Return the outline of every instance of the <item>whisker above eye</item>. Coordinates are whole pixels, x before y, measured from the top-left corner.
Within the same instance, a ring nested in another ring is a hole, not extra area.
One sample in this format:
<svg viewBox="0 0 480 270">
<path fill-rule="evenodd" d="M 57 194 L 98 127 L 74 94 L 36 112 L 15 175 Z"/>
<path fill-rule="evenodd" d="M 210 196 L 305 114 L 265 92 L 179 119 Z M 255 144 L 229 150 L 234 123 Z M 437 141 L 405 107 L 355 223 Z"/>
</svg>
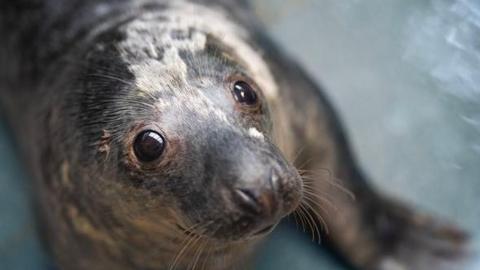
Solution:
<svg viewBox="0 0 480 270">
<path fill-rule="evenodd" d="M 124 84 L 128 86 L 136 86 L 131 82 L 127 81 L 121 78 L 117 77 L 113 75 L 104 74 L 100 73 L 94 73 L 90 74 L 87 74 L 87 76 L 103 78 L 112 80 L 123 83 Z"/>
</svg>

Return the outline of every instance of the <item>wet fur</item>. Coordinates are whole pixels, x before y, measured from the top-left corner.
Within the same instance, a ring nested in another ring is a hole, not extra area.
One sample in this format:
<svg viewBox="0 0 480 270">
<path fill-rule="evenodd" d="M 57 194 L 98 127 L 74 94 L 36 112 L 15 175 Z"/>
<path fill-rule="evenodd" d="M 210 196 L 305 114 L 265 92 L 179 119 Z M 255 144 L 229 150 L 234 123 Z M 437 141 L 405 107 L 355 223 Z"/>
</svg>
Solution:
<svg viewBox="0 0 480 270">
<path fill-rule="evenodd" d="M 425 262 L 447 261 L 461 253 L 465 238 L 462 232 L 448 226 L 433 226 L 436 222 L 380 195 L 370 187 L 355 163 L 335 112 L 316 84 L 265 35 L 247 4 L 242 1 L 198 1 L 193 5 L 179 1 L 32 1 L 7 1 L 2 9 L 0 31 L 2 38 L 0 55 L 4 61 L 0 67 L 0 98 L 39 188 L 38 197 L 48 240 L 59 265 L 66 269 L 219 269 L 230 269 L 242 259 L 249 256 L 259 239 L 236 242 L 211 240 L 179 230 L 174 223 L 185 218 L 177 213 L 194 211 L 197 206 L 213 200 L 195 178 L 200 171 L 209 180 L 211 170 L 226 175 L 219 166 L 197 167 L 195 160 L 205 160 L 216 156 L 200 155 L 201 151 L 191 151 L 197 147 L 216 145 L 218 141 L 235 141 L 236 137 L 248 138 L 247 151 L 281 151 L 286 160 L 294 164 L 303 176 L 304 193 L 302 205 L 295 213 L 298 222 L 318 237 L 322 236 L 353 265 L 361 269 L 429 269 Z M 136 130 L 160 117 L 165 125 L 180 122 L 179 134 L 169 133 L 172 148 L 165 160 L 170 171 L 162 171 L 164 182 L 155 181 L 155 168 L 141 168 L 128 150 Z M 190 87 L 211 87 L 233 72 L 248 74 L 262 91 L 265 104 L 254 112 L 243 112 L 239 120 L 235 105 L 218 105 L 207 91 L 206 97 L 191 94 Z M 201 10 L 198 20 L 175 29 L 168 26 L 177 14 L 193 7 Z M 202 232 L 208 230 L 228 236 L 214 219 L 183 224 L 188 231 Z M 192 118 L 209 127 L 208 134 L 194 133 L 200 127 L 192 127 Z M 218 209 L 209 208 L 200 213 L 191 213 L 189 217 L 218 215 Z M 236 152 L 228 143 L 218 148 L 209 153 Z M 190 199 L 174 207 L 161 207 L 186 196 Z M 223 24 L 217 28 L 208 24 L 212 18 Z M 278 167 L 289 167 L 283 159 L 277 159 Z M 187 144 L 179 138 L 184 135 L 193 139 Z M 192 174 L 177 174 L 187 166 Z M 226 156 L 228 162 L 233 162 L 237 156 Z M 148 40 L 155 35 L 163 41 Z M 156 46 L 171 43 L 171 48 Z M 272 145 L 265 144 L 264 139 L 272 140 Z M 410 255 L 409 249 L 421 251 Z"/>
</svg>

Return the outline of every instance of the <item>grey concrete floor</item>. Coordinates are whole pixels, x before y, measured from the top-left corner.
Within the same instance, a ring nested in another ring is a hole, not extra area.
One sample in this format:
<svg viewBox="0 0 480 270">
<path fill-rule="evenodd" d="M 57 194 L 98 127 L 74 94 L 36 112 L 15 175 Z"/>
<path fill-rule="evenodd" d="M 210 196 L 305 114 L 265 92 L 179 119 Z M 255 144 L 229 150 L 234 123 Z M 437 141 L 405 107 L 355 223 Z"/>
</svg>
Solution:
<svg viewBox="0 0 480 270">
<path fill-rule="evenodd" d="M 297 58 L 318 81 L 324 85 L 345 122 L 359 160 L 377 186 L 394 196 L 401 198 L 424 209 L 452 219 L 472 232 L 479 239 L 480 232 L 480 113 L 480 2 L 476 0 L 321 0 L 257 0 L 257 10 L 275 39 Z M 39 249 L 25 193 L 28 189 L 20 166 L 16 161 L 13 148 L 5 132 L 0 131 L 0 269 L 43 269 L 45 259 Z M 258 263 L 258 269 L 342 269 L 335 261 L 319 248 L 309 243 L 307 239 L 281 226 L 274 235 Z M 467 270 L 480 269 L 478 262 Z M 480 250 L 480 240 L 474 244 Z"/>
</svg>

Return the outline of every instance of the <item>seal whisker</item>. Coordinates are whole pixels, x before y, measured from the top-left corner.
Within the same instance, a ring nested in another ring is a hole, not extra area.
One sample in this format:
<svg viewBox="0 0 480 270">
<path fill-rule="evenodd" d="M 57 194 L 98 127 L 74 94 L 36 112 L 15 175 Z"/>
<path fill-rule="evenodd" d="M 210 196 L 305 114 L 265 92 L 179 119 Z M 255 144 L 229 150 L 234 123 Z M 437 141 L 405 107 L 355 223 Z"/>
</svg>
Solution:
<svg viewBox="0 0 480 270">
<path fill-rule="evenodd" d="M 177 255 L 172 265 L 169 269 L 171 270 L 175 270 L 177 266 L 177 264 L 184 253 L 189 249 L 193 247 L 193 243 L 195 243 L 200 236 L 198 235 L 187 236 L 188 241 L 183 247 Z"/>
<path fill-rule="evenodd" d="M 210 258 L 210 255 L 213 253 L 214 249 L 213 244 L 212 246 L 212 241 L 209 239 L 207 239 L 207 246 L 209 246 L 209 249 L 206 255 L 207 256 L 204 256 L 203 264 L 201 269 L 204 270 Z M 213 229 L 212 235 L 214 235 L 220 230 L 221 226 L 220 223 L 214 231 Z M 225 258 L 224 253 L 222 254 L 223 258 Z"/>
<path fill-rule="evenodd" d="M 297 150 L 291 161 L 292 164 L 295 164 L 296 163 L 298 159 L 304 151 L 306 147 L 305 143 L 303 146 L 298 149 Z"/>
<path fill-rule="evenodd" d="M 202 239 L 205 238 L 202 234 L 204 233 L 202 233 L 199 238 L 198 238 L 196 243 L 192 245 L 192 247 L 198 243 L 198 246 L 195 252 L 194 253 L 194 257 L 193 266 L 190 268 L 191 263 L 192 265 L 192 261 L 189 265 L 189 267 L 191 270 L 195 270 L 197 267 L 201 257 L 204 252 L 206 247 L 209 242 L 208 239 L 205 241 L 201 242 Z M 216 229 L 212 231 L 214 235 L 218 230 L 219 229 Z M 213 222 L 212 220 L 209 224 L 211 225 Z M 217 227 L 220 228 L 220 226 Z M 206 227 L 209 225 L 205 226 Z"/>
<path fill-rule="evenodd" d="M 303 162 L 303 163 L 296 165 L 298 164 L 293 163 L 297 169 L 297 171 L 304 170 L 302 169 L 306 167 L 315 159 L 312 157 L 304 161 Z"/>
<path fill-rule="evenodd" d="M 327 192 L 315 187 L 314 185 L 315 183 L 314 181 L 308 180 L 301 178 L 304 180 L 303 185 L 304 183 L 303 188 L 304 194 L 313 193 L 314 193 L 319 196 L 321 196 L 326 200 L 330 201 L 331 202 L 335 201 L 331 194 L 327 193 Z"/>
<path fill-rule="evenodd" d="M 121 78 L 117 77 L 116 76 L 104 73 L 90 73 L 92 74 L 87 74 L 87 76 L 97 77 L 114 80 L 115 81 L 120 82 L 128 86 L 136 86 L 131 82 L 127 81 Z"/>
<path fill-rule="evenodd" d="M 194 242 L 197 237 L 199 237 L 199 235 L 195 234 L 187 234 L 189 235 L 185 235 L 185 237 L 181 244 L 180 245 L 181 248 L 180 249 L 175 256 L 172 263 L 171 264 L 168 269 L 170 270 L 174 270 L 175 269 L 177 264 L 184 252 L 188 249 L 192 242 Z M 199 223 L 198 223 L 193 226 L 192 230 L 197 226 L 201 227 L 202 228 L 209 225 L 203 225 Z"/>
<path fill-rule="evenodd" d="M 329 233 L 327 225 L 323 217 L 318 211 L 323 211 L 325 212 L 323 208 L 320 206 L 316 200 L 308 199 L 305 201 L 304 202 L 308 209 L 309 209 L 314 213 L 315 217 L 319 219 L 323 226 L 327 234 Z M 320 209 L 318 210 L 311 205 L 311 203 L 312 203 Z"/>
<path fill-rule="evenodd" d="M 203 261 L 202 265 L 201 270 L 205 270 L 208 262 L 214 250 L 213 248 L 212 241 L 208 240 L 208 242 L 207 246 L 209 247 L 206 255 Z"/>
<path fill-rule="evenodd" d="M 353 200 L 355 200 L 355 196 L 353 192 L 343 185 L 343 181 L 340 180 L 336 178 L 334 178 L 332 173 L 329 169 L 323 168 L 316 170 L 298 170 L 302 178 L 308 182 L 321 181 L 325 181 L 340 191 L 344 193 L 348 196 Z M 326 172 L 328 177 L 326 178 L 320 176 L 322 175 L 319 175 L 319 171 L 324 172 Z"/>
<path fill-rule="evenodd" d="M 311 226 L 311 225 L 308 221 L 306 214 L 305 216 L 305 211 L 301 205 L 299 205 L 298 210 L 297 208 L 299 216 L 302 221 L 303 228 L 303 232 L 308 232 L 308 230 L 307 226 Z"/>
<path fill-rule="evenodd" d="M 286 217 L 288 218 L 289 220 L 292 215 L 294 218 L 296 228 L 298 231 L 299 226 L 300 226 L 297 218 L 296 211 L 294 211 Z"/>
<path fill-rule="evenodd" d="M 304 207 L 301 203 L 300 208 L 303 214 L 305 220 L 309 228 L 309 230 L 312 235 L 312 241 L 313 241 L 315 236 L 314 224 L 311 219 L 308 215 L 308 213 L 305 207 Z"/>
<path fill-rule="evenodd" d="M 197 223 L 193 225 L 189 226 L 191 227 L 186 227 L 186 228 L 177 223 L 177 224 L 184 233 L 192 234 L 191 232 L 197 228 L 200 227 L 201 229 L 201 223 Z"/>
<path fill-rule="evenodd" d="M 317 199 L 325 203 L 325 204 L 336 212 L 338 211 L 338 207 L 334 205 L 334 203 L 329 199 L 313 192 L 306 189 L 303 190 L 304 194 L 308 196 L 305 196 L 312 200 L 315 199 Z"/>
<path fill-rule="evenodd" d="M 304 213 L 310 227 L 310 231 L 312 236 L 312 241 L 315 241 L 315 234 L 317 233 L 319 241 L 320 241 L 321 236 L 316 222 L 315 220 L 304 205 L 300 205 L 300 207 Z"/>
<path fill-rule="evenodd" d="M 302 224 L 303 232 L 307 232 L 308 231 L 306 227 L 308 226 L 306 225 L 310 225 L 307 222 L 307 221 L 304 211 L 302 207 L 300 207 L 301 205 L 297 208 L 297 212 Z"/>
<path fill-rule="evenodd" d="M 138 105 L 137 108 L 142 109 L 156 109 L 156 107 L 155 106 L 144 101 L 142 101 L 138 98 L 128 98 L 118 99 L 114 97 L 110 97 L 112 98 L 105 98 L 103 99 L 103 103 L 107 104 L 109 102 L 115 102 L 124 106 L 119 106 L 119 107 L 111 110 L 111 111 L 114 115 L 126 112 L 131 112 L 132 107 L 131 109 L 129 106 L 136 105 Z M 99 103 L 94 104 L 96 105 L 91 105 L 91 108 L 87 105 L 85 108 L 86 112 L 89 112 L 91 110 L 97 110 L 99 105 L 103 105 Z M 102 118 L 101 121 L 105 121 L 109 119 L 106 115 L 107 118 Z M 115 117 L 116 116 L 111 116 L 111 118 Z M 151 111 L 148 112 L 151 113 Z"/>
<path fill-rule="evenodd" d="M 205 249 L 208 245 L 207 244 L 209 243 L 208 238 L 207 240 L 199 243 L 199 247 L 197 250 L 196 255 L 194 255 L 193 267 L 190 269 L 194 270 L 197 268 L 199 261 L 200 263 L 200 258 L 201 258 L 205 251 Z M 204 257 L 204 261 L 205 260 L 208 258 Z M 198 239 L 200 240 L 204 237 L 200 238 Z M 217 230 L 214 230 L 214 234 L 216 231 Z"/>
<path fill-rule="evenodd" d="M 339 182 L 335 181 L 332 179 L 326 179 L 318 177 L 314 176 L 316 175 L 311 176 L 301 175 L 301 176 L 304 181 L 305 186 L 310 186 L 317 181 L 324 181 L 326 182 L 333 187 L 342 192 L 350 198 L 350 199 L 355 200 L 355 196 L 354 193 L 344 186 Z"/>
<path fill-rule="evenodd" d="M 302 211 L 300 208 L 299 206 L 295 212 L 296 215 L 299 219 L 301 223 L 303 233 L 304 232 L 306 232 L 306 226 Z"/>
<path fill-rule="evenodd" d="M 302 202 L 306 203 L 310 204 L 310 203 L 317 207 L 318 207 L 318 211 L 320 211 L 324 212 L 327 216 L 328 218 L 328 211 L 326 211 L 318 201 L 314 199 L 306 197 L 304 197 L 304 201 Z M 314 214 L 317 216 L 319 216 L 319 214 L 317 213 Z M 317 210 L 316 208 L 315 210 Z"/>
<path fill-rule="evenodd" d="M 175 257 L 173 262 L 169 268 L 169 270 L 174 270 L 178 262 L 183 255 L 187 249 L 192 248 L 197 241 L 203 237 L 203 233 L 207 230 L 207 227 L 211 225 L 214 221 L 210 221 L 204 224 L 196 224 L 200 226 L 196 229 L 195 230 L 199 233 L 197 234 L 190 234 L 186 236 L 186 239 L 190 238 L 183 248 L 179 251 Z"/>
<path fill-rule="evenodd" d="M 307 208 L 307 210 L 311 210 L 314 214 L 315 216 L 318 220 L 322 224 L 324 229 L 327 234 L 329 234 L 329 229 L 327 224 L 323 217 L 318 212 L 311 204 L 312 203 L 314 203 L 314 205 L 320 208 L 317 201 L 313 200 L 307 201 L 309 200 L 306 200 L 301 202 Z"/>
<path fill-rule="evenodd" d="M 203 237 L 201 236 L 199 237 L 198 237 L 196 241 L 192 246 L 192 249 L 196 244 L 197 246 L 198 247 L 194 250 L 193 255 L 193 261 L 190 262 L 188 268 L 192 270 L 195 270 L 199 259 L 203 251 L 203 247 L 204 247 L 206 241 L 201 241 Z"/>
<path fill-rule="evenodd" d="M 193 239 L 194 239 L 190 244 L 187 250 L 188 250 L 189 253 L 193 251 L 194 249 L 195 251 L 195 246 L 201 238 L 201 235 L 195 235 Z M 189 262 L 187 268 L 190 269 L 190 266 L 191 262 Z"/>
</svg>

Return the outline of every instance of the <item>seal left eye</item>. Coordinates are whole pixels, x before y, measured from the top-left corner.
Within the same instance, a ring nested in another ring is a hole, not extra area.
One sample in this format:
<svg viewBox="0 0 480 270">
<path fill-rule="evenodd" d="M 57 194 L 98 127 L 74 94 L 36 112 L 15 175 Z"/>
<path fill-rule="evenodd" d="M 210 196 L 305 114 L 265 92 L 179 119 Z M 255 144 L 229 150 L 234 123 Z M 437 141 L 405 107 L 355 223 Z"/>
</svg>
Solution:
<svg viewBox="0 0 480 270">
<path fill-rule="evenodd" d="M 236 101 L 243 104 L 248 105 L 253 105 L 257 103 L 257 95 L 251 86 L 247 82 L 243 81 L 237 81 L 233 86 L 233 94 Z"/>
<path fill-rule="evenodd" d="M 136 138 L 133 146 L 135 154 L 138 159 L 143 162 L 151 162 L 159 158 L 162 154 L 164 150 L 165 146 L 165 141 L 163 137 L 157 132 L 151 130 L 147 130 L 140 133 Z"/>
</svg>

